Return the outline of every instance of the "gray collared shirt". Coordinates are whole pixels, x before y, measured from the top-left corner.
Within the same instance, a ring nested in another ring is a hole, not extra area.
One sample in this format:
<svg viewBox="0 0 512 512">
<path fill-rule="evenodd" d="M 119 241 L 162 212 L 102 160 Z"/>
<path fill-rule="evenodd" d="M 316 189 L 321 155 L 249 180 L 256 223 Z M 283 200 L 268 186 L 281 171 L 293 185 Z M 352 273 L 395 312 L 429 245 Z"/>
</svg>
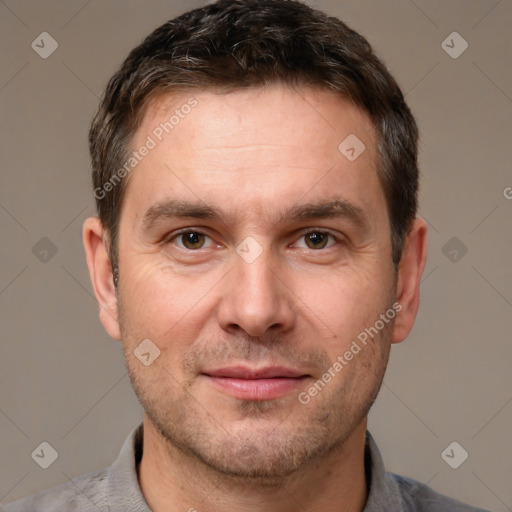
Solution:
<svg viewBox="0 0 512 512">
<path fill-rule="evenodd" d="M 151 512 L 140 489 L 137 476 L 137 466 L 142 456 L 142 441 L 143 435 L 142 424 L 134 429 L 126 440 L 117 459 L 111 467 L 81 476 L 51 489 L 34 494 L 4 506 L 4 512 Z M 486 512 L 481 509 L 470 506 L 438 493 L 417 481 L 386 472 L 377 446 L 371 435 L 367 431 L 365 453 L 365 461 L 370 482 L 370 491 L 363 512 Z"/>
</svg>

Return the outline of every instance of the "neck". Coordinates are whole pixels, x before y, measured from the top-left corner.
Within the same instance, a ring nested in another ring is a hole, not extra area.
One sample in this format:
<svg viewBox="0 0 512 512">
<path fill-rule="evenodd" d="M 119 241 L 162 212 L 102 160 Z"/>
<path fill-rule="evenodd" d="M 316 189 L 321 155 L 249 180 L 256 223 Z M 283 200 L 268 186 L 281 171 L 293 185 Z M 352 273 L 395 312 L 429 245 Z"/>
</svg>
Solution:
<svg viewBox="0 0 512 512">
<path fill-rule="evenodd" d="M 341 445 L 326 455 L 289 475 L 272 482 L 238 478 L 219 473 L 192 456 L 181 451 L 168 442 L 145 415 L 144 427 L 143 455 L 139 468 L 139 482 L 146 501 L 153 512 L 195 511 L 200 512 L 213 512 L 229 510 L 239 510 L 249 512 L 294 512 L 298 509 L 305 512 L 319 511 L 359 512 L 363 510 L 367 495 L 364 461 L 364 450 L 366 426 L 366 417 L 361 423 Z"/>
</svg>

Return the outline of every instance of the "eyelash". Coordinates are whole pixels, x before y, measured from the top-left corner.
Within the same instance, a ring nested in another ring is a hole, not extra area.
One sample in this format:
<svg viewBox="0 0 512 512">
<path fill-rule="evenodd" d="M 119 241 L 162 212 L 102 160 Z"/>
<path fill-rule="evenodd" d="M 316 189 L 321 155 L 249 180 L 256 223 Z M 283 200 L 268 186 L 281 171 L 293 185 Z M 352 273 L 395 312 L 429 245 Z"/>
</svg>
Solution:
<svg viewBox="0 0 512 512">
<path fill-rule="evenodd" d="M 335 245 L 343 243 L 343 239 L 334 235 L 331 232 L 320 229 L 313 229 L 309 228 L 306 230 L 302 230 L 299 234 L 298 240 L 305 237 L 306 235 L 315 233 L 320 234 L 326 235 L 335 241 L 336 243 L 325 248 L 310 249 L 314 251 L 319 251 L 329 249 Z M 188 234 L 196 234 L 204 236 L 211 240 L 211 237 L 202 231 L 188 228 L 183 230 L 173 233 L 163 239 L 161 243 L 164 244 L 168 244 L 179 238 L 181 236 Z M 197 252 L 204 248 L 195 249 L 191 249 L 180 247 L 180 249 L 190 252 Z"/>
</svg>

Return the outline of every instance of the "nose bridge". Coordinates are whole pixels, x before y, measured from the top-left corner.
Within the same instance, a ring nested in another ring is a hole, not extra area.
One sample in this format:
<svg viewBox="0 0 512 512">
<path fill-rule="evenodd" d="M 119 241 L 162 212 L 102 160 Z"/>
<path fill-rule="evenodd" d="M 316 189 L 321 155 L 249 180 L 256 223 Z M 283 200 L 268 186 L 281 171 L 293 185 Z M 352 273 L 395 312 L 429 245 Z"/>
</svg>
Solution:
<svg viewBox="0 0 512 512">
<path fill-rule="evenodd" d="M 269 247 L 264 249 L 260 244 L 256 245 L 254 240 L 246 240 L 237 247 L 237 254 L 234 260 L 233 272 L 230 272 L 230 281 L 222 298 L 219 315 L 219 322 L 224 329 L 240 328 L 252 336 L 261 336 L 270 328 L 288 329 L 291 324 L 293 315 L 286 289 L 277 277 L 277 270 Z"/>
<path fill-rule="evenodd" d="M 255 261 L 251 263 L 244 261 L 237 262 L 237 267 L 235 271 L 235 277 L 239 284 L 240 290 L 239 301 L 241 297 L 247 297 L 246 307 L 254 306 L 263 305 L 269 306 L 274 303 L 278 290 L 276 289 L 277 285 L 275 274 L 272 268 L 272 264 L 269 257 L 265 257 L 262 255 Z"/>
</svg>

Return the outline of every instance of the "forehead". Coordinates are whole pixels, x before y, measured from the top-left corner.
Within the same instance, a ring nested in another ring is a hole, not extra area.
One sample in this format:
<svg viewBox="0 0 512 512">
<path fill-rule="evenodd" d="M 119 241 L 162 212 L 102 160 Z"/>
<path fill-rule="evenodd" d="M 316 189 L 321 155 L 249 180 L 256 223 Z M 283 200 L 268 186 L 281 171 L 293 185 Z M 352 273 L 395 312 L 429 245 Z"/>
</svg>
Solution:
<svg viewBox="0 0 512 512">
<path fill-rule="evenodd" d="M 376 141 L 374 127 L 367 113 L 346 97 L 317 88 L 293 88 L 283 85 L 276 84 L 272 86 L 243 89 L 227 92 L 216 92 L 212 90 L 194 90 L 163 94 L 151 99 L 145 109 L 141 123 L 134 137 L 134 142 L 143 142 L 143 138 L 151 134 L 158 144 L 172 137 L 175 143 L 199 140 L 205 143 L 205 148 L 218 144 L 224 144 L 226 139 L 236 135 L 236 142 L 247 145 L 266 142 L 273 144 L 284 142 L 295 146 L 300 158 L 300 144 L 306 136 L 312 145 L 302 150 L 318 150 L 325 147 L 337 149 L 343 135 L 357 134 L 365 143 L 366 147 L 373 156 L 374 146 Z M 273 138 L 279 129 L 280 133 L 279 141 Z"/>
<path fill-rule="evenodd" d="M 331 195 L 353 195 L 363 206 L 383 207 L 383 197 L 377 174 L 376 135 L 369 116 L 347 99 L 319 89 L 294 89 L 284 86 L 272 86 L 267 88 L 249 89 L 225 93 L 209 91 L 194 91 L 168 94 L 155 98 L 148 106 L 132 142 L 132 149 L 136 151 L 149 143 L 152 147 L 133 171 L 128 181 L 127 196 L 133 195 L 138 205 L 154 203 L 168 196 L 185 195 L 204 201 L 206 194 L 224 208 L 233 207 L 239 216 L 241 210 L 262 214 L 287 202 L 294 203 L 303 199 L 312 200 Z"/>
</svg>

